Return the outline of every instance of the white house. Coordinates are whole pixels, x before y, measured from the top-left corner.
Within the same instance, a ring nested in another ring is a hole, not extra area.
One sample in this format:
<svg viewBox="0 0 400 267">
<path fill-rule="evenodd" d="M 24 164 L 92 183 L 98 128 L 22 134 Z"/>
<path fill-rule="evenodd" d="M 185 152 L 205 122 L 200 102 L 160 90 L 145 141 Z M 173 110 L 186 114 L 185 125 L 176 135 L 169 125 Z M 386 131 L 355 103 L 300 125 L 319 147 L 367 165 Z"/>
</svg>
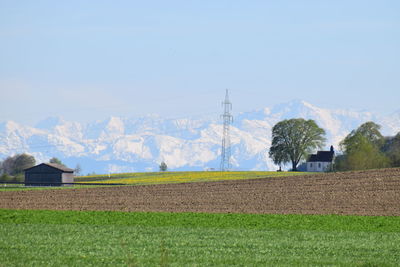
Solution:
<svg viewBox="0 0 400 267">
<path fill-rule="evenodd" d="M 333 166 L 334 156 L 335 154 L 333 146 L 331 146 L 330 151 L 318 151 L 317 154 L 311 154 L 309 158 L 306 163 L 306 171 L 309 172 L 323 172 L 331 170 Z"/>
</svg>

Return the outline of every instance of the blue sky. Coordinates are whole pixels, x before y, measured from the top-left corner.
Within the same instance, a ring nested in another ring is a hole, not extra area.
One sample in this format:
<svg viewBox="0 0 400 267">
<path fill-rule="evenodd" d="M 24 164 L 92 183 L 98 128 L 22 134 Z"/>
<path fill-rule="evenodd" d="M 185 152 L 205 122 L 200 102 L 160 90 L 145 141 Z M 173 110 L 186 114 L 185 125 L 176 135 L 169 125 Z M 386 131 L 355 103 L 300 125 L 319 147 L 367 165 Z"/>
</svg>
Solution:
<svg viewBox="0 0 400 267">
<path fill-rule="evenodd" d="M 33 124 L 49 116 L 61 116 L 67 119 L 82 121 L 101 119 L 110 116 L 137 116 L 153 113 L 171 117 L 220 113 L 226 87 L 230 90 L 235 112 L 252 110 L 296 99 L 301 99 L 322 107 L 360 109 L 380 112 L 386 114 L 400 109 L 400 0 L 361 1 L 322 0 L 270 1 L 65 1 L 0 1 L 0 121 L 11 120 Z"/>
</svg>

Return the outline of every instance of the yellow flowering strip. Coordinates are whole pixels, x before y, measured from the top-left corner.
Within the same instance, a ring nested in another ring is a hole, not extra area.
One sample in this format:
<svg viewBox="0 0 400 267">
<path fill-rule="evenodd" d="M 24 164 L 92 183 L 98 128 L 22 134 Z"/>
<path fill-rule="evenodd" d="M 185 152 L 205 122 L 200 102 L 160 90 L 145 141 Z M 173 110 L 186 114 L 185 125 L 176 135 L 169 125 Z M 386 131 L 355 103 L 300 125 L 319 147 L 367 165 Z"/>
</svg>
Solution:
<svg viewBox="0 0 400 267">
<path fill-rule="evenodd" d="M 76 179 L 76 182 L 87 183 L 95 182 L 98 183 L 119 183 L 133 185 L 153 184 L 176 183 L 196 182 L 209 181 L 232 180 L 251 179 L 271 177 L 289 176 L 305 174 L 301 172 L 290 172 L 256 171 L 219 172 L 217 171 L 212 172 L 204 171 L 195 171 L 191 172 L 162 172 L 140 173 L 126 173 L 107 175 L 96 175 L 80 177 Z"/>
</svg>

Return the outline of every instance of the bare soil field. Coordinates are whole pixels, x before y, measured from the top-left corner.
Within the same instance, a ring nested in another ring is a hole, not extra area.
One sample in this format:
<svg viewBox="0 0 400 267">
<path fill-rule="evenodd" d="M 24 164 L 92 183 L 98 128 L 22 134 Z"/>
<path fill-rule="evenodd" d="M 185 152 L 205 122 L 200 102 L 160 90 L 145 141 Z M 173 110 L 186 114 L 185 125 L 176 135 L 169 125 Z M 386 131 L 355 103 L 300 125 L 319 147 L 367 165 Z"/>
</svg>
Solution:
<svg viewBox="0 0 400 267">
<path fill-rule="evenodd" d="M 331 214 L 400 216 L 400 168 L 378 170 L 310 175 L 244 180 L 154 185 L 87 188 L 56 190 L 8 191 L 0 191 L 0 208 L 13 209 L 85 210 L 136 211 L 181 212 L 245 213 L 292 214 Z"/>
</svg>

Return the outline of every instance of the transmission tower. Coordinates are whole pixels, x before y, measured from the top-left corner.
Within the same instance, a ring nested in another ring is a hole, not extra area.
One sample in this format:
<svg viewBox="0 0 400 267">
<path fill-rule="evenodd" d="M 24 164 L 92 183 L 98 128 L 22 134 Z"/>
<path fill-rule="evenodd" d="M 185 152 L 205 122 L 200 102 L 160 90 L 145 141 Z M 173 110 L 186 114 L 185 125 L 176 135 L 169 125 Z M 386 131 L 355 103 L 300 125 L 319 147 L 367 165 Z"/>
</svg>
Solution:
<svg viewBox="0 0 400 267">
<path fill-rule="evenodd" d="M 225 100 L 222 104 L 224 107 L 224 113 L 222 114 L 223 122 L 223 133 L 222 144 L 221 159 L 221 163 L 220 167 L 221 171 L 226 171 L 230 170 L 231 166 L 230 162 L 231 152 L 230 145 L 231 147 L 230 140 L 230 125 L 233 121 L 233 116 L 229 113 L 232 109 L 232 105 L 230 101 L 229 100 L 228 89 L 226 89 L 226 93 Z"/>
</svg>

